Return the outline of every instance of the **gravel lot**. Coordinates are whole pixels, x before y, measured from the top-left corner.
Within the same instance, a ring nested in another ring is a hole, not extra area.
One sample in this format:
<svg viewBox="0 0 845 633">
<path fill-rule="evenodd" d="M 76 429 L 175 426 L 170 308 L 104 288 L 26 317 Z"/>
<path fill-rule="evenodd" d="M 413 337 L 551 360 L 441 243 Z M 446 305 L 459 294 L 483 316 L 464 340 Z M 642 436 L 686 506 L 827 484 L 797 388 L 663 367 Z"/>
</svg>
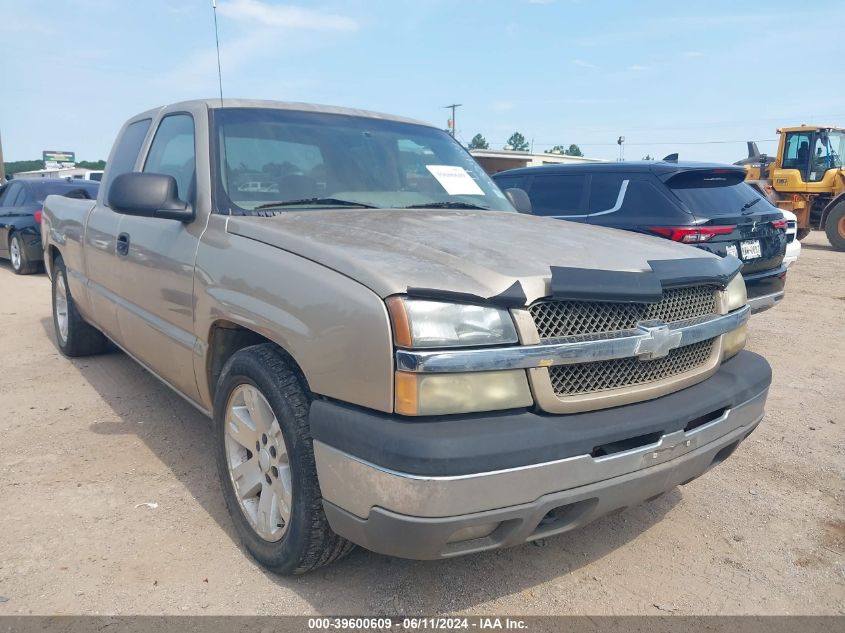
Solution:
<svg viewBox="0 0 845 633">
<path fill-rule="evenodd" d="M 54 346 L 47 276 L 15 277 L 7 263 L 0 264 L 0 398 L 3 414 L 0 421 L 0 614 L 437 614 L 845 614 L 845 320 L 845 253 L 834 252 L 819 232 L 805 240 L 803 256 L 789 274 L 787 298 L 778 308 L 752 318 L 750 348 L 766 356 L 775 369 L 766 420 L 729 460 L 700 479 L 653 502 L 604 519 L 580 531 L 533 545 L 441 562 L 395 560 L 358 549 L 341 563 L 301 578 L 278 578 L 261 570 L 239 546 L 222 501 L 214 467 L 208 421 L 120 352 L 70 362 Z"/>
</svg>

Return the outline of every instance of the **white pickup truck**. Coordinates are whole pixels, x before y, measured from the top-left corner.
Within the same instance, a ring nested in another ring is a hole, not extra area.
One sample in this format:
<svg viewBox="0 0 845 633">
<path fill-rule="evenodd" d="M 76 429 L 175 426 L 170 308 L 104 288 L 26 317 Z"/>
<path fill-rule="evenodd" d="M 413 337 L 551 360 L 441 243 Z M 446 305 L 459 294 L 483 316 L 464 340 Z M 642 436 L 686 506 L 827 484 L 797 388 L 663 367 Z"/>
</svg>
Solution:
<svg viewBox="0 0 845 633">
<path fill-rule="evenodd" d="M 52 281 L 55 330 L 60 349 L 70 357 L 104 351 L 108 338 L 214 420 L 217 463 L 225 500 L 244 545 L 263 565 L 280 573 L 302 573 L 331 562 L 357 544 L 385 554 L 431 560 L 512 545 L 578 528 L 603 514 L 642 502 L 695 478 L 728 457 L 761 421 L 772 372 L 764 359 L 744 349 L 749 310 L 739 262 L 661 239 L 532 216 L 522 190 L 500 191 L 461 146 L 440 129 L 402 118 L 347 109 L 275 102 L 209 100 L 180 103 L 138 114 L 124 125 L 111 153 L 97 201 L 48 197 L 41 222 L 45 259 Z"/>
</svg>

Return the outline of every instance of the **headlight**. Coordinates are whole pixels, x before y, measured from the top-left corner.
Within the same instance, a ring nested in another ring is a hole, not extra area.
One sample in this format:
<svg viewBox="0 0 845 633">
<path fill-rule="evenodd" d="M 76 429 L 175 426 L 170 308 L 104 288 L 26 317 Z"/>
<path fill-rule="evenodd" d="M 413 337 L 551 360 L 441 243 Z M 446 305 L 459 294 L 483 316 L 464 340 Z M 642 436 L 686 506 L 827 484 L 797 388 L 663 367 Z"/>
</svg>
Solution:
<svg viewBox="0 0 845 633">
<path fill-rule="evenodd" d="M 742 276 L 738 272 L 729 283 L 724 293 L 725 304 L 729 312 L 742 307 L 746 305 L 747 301 L 746 287 Z"/>
<path fill-rule="evenodd" d="M 471 373 L 421 374 L 397 371 L 395 386 L 395 412 L 402 415 L 439 415 L 519 408 L 531 406 L 533 402 L 525 370 L 508 370 Z"/>
<path fill-rule="evenodd" d="M 387 302 L 394 332 L 394 339 L 397 346 L 412 348 L 426 348 L 493 345 L 498 344 L 517 343 L 518 339 L 513 321 L 508 311 L 492 307 L 398 297 L 391 297 Z"/>
<path fill-rule="evenodd" d="M 728 312 L 741 308 L 747 304 L 747 297 L 745 284 L 741 274 L 737 274 L 729 283 L 724 293 L 724 301 Z M 723 360 L 727 359 L 735 355 L 745 347 L 747 336 L 747 323 L 725 334 L 723 338 L 723 351 L 722 356 Z"/>
</svg>

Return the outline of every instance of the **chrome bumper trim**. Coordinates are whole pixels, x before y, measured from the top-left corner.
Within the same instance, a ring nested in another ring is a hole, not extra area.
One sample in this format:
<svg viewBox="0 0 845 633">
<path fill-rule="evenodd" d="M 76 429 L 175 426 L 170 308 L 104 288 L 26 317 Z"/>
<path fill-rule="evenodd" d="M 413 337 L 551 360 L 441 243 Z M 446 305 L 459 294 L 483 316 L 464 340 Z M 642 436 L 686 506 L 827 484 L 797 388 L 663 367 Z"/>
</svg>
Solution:
<svg viewBox="0 0 845 633">
<path fill-rule="evenodd" d="M 780 291 L 778 292 L 749 299 L 748 300 L 748 306 L 752 314 L 755 314 L 769 309 L 775 306 L 785 297 L 785 291 Z"/>
<path fill-rule="evenodd" d="M 637 356 L 645 360 L 664 356 L 673 349 L 717 337 L 733 330 L 745 323 L 751 312 L 748 305 L 727 314 L 668 325 L 655 322 L 642 323 L 637 329 L 619 332 L 608 338 L 591 339 L 587 336 L 567 337 L 548 343 L 509 347 L 436 351 L 396 350 L 396 369 L 404 371 L 422 373 L 441 373 L 523 369 L 608 360 Z"/>
<path fill-rule="evenodd" d="M 683 457 L 690 453 L 719 445 L 727 445 L 749 432 L 763 417 L 767 390 L 731 409 L 715 420 L 687 432 L 682 430 L 664 435 L 654 444 L 595 458 L 588 454 L 511 469 L 455 476 L 423 476 L 393 471 L 365 461 L 315 440 L 313 446 L 321 492 L 325 500 L 361 518 L 366 518 L 373 507 L 418 517 L 447 517 L 503 508 L 534 501 L 544 495 L 571 489 L 624 475 Z"/>
</svg>

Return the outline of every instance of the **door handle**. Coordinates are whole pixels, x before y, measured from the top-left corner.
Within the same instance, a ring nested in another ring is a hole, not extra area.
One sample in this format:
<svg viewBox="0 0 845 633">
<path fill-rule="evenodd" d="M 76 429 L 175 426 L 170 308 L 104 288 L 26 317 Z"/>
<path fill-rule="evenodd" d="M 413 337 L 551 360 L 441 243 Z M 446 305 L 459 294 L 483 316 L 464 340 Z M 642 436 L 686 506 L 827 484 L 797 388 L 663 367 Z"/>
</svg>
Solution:
<svg viewBox="0 0 845 633">
<path fill-rule="evenodd" d="M 121 256 L 125 256 L 128 255 L 129 249 L 130 239 L 129 234 L 125 233 L 118 234 L 116 245 L 116 253 Z"/>
</svg>

